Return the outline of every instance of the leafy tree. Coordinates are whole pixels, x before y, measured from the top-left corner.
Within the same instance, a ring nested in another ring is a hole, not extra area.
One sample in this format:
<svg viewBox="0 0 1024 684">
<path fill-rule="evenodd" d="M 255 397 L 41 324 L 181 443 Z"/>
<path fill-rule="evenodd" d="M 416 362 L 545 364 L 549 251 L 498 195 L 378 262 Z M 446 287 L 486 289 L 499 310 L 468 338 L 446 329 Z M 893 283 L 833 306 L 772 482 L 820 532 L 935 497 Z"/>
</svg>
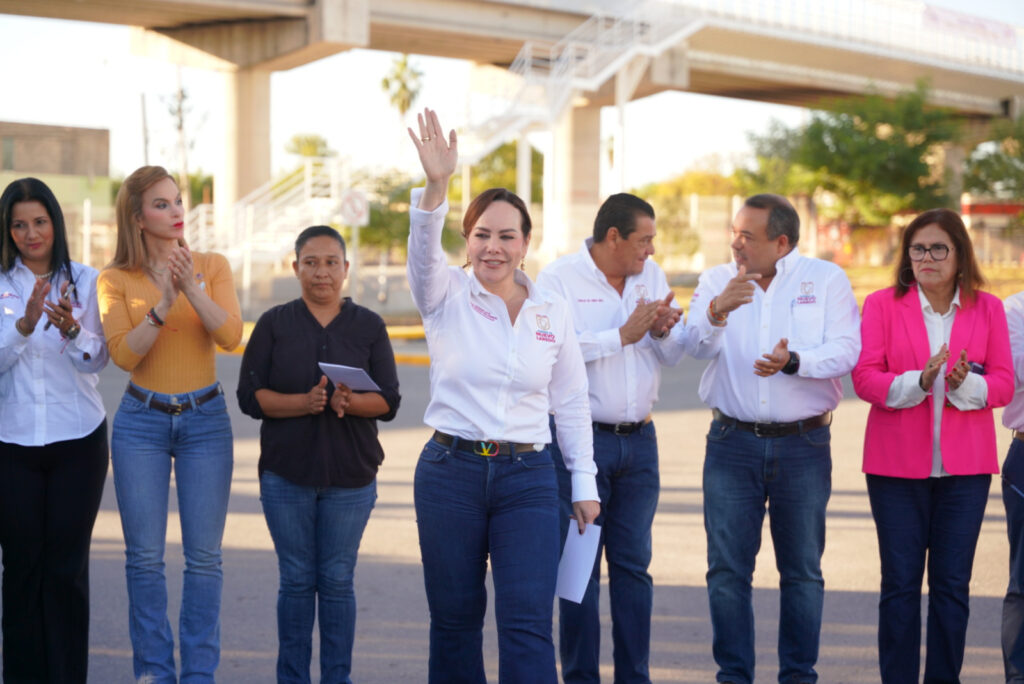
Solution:
<svg viewBox="0 0 1024 684">
<path fill-rule="evenodd" d="M 318 134 L 304 134 L 300 133 L 292 136 L 285 148 L 287 153 L 303 157 L 331 157 L 336 155 L 335 151 L 331 149 L 326 139 L 322 136 Z"/>
<path fill-rule="evenodd" d="M 422 88 L 422 73 L 410 61 L 409 54 L 402 54 L 394 59 L 388 74 L 382 78 L 381 83 L 382 90 L 388 95 L 389 103 L 397 109 L 403 121 L 407 112 L 412 108 Z"/>
<path fill-rule="evenodd" d="M 967 160 L 964 178 L 964 186 L 967 191 L 1002 199 L 1024 199 L 1024 115 L 1014 121 L 1004 120 L 995 123 L 992 128 L 992 140 L 977 147 Z"/>
<path fill-rule="evenodd" d="M 503 187 L 515 192 L 516 182 L 517 147 L 515 142 L 506 142 L 487 155 L 471 168 L 470 186 L 471 198 L 491 187 Z M 531 202 L 542 202 L 543 155 L 530 145 L 531 161 Z M 461 201 L 461 185 L 456 178 L 450 190 L 451 198 L 455 201 Z"/>
<path fill-rule="evenodd" d="M 769 122 L 767 131 L 762 135 L 747 133 L 754 155 L 753 168 L 739 168 L 732 174 L 737 193 L 744 196 L 767 192 L 785 196 L 812 195 L 818 184 L 817 175 L 795 160 L 803 139 L 803 131 L 798 128 L 789 128 L 781 121 L 774 119 Z"/>
<path fill-rule="evenodd" d="M 854 224 L 878 225 L 888 223 L 894 213 L 904 210 L 917 210 L 950 205 L 945 175 L 934 171 L 928 161 L 941 145 L 956 140 L 960 130 L 949 109 L 926 106 L 928 86 L 920 80 L 915 88 L 890 100 L 877 93 L 834 101 L 828 111 L 814 112 L 793 160 L 815 172 L 819 188 L 830 193 L 836 201 L 832 204 L 820 203 L 823 214 L 845 219 Z"/>
</svg>

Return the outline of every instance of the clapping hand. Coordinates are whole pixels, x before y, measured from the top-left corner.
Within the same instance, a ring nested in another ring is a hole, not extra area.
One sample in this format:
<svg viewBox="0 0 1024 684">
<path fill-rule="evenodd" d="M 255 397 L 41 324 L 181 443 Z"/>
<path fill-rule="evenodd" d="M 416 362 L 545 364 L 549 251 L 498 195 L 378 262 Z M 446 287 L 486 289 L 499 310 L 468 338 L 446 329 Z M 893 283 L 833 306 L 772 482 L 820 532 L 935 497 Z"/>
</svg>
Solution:
<svg viewBox="0 0 1024 684">
<path fill-rule="evenodd" d="M 944 376 L 951 390 L 955 390 L 959 388 L 970 370 L 970 367 L 967 358 L 967 351 L 963 349 L 958 360 L 954 365 L 951 371 Z"/>
<path fill-rule="evenodd" d="M 919 385 L 922 390 L 926 392 L 931 388 L 938 374 L 948 359 L 949 354 L 947 345 L 944 343 L 935 355 L 929 358 L 923 370 L 919 381 Z"/>
<path fill-rule="evenodd" d="M 49 281 L 44 279 L 36 279 L 31 295 L 26 303 L 25 312 L 21 320 L 25 336 L 29 335 L 35 328 L 44 311 L 44 302 L 51 288 Z"/>
<path fill-rule="evenodd" d="M 317 415 L 323 412 L 327 403 L 327 392 L 326 388 L 327 376 L 321 376 L 320 380 L 307 394 L 307 409 L 310 414 Z"/>
<path fill-rule="evenodd" d="M 671 307 L 671 302 L 674 298 L 674 292 L 670 291 L 663 300 L 659 301 L 656 313 L 656 317 L 649 329 L 650 334 L 659 339 L 668 333 L 680 319 L 683 310 Z"/>
<path fill-rule="evenodd" d="M 47 328 L 52 324 L 58 327 L 62 335 L 66 335 L 69 329 L 76 325 L 68 293 L 70 283 L 66 282 L 61 285 L 61 296 L 56 304 L 46 300 L 43 304 L 48 319 Z"/>
<path fill-rule="evenodd" d="M 334 392 L 330 400 L 330 405 L 339 418 L 343 418 L 351 402 L 352 396 L 352 392 L 350 388 L 343 384 L 336 384 Z"/>
</svg>

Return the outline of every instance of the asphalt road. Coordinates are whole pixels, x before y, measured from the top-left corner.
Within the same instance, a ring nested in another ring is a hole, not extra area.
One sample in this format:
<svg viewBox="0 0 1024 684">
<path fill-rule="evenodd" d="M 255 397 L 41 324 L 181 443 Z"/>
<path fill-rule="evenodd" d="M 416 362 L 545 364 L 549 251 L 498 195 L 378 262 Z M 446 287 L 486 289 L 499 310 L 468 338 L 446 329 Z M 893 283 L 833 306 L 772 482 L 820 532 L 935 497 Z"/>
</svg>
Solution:
<svg viewBox="0 0 1024 684">
<path fill-rule="evenodd" d="M 396 420 L 380 427 L 387 457 L 379 476 L 379 499 L 363 539 L 356 575 L 358 614 L 353 679 L 361 684 L 388 684 L 426 681 L 428 614 L 423 590 L 412 502 L 412 475 L 420 447 L 430 434 L 421 421 L 428 394 L 426 366 L 402 365 L 399 370 L 404 402 Z M 706 570 L 700 480 L 708 413 L 695 394 L 703 364 L 686 359 L 678 367 L 665 372 L 655 418 L 661 447 L 662 491 L 654 532 L 655 609 L 651 663 L 653 681 L 684 684 L 713 682 L 715 670 L 710 651 L 711 635 L 704 578 Z M 829 508 L 827 549 L 823 563 L 827 590 L 818 670 L 821 682 L 831 684 L 877 682 L 876 633 L 879 577 L 876 540 L 859 461 L 867 406 L 853 397 L 847 382 L 847 397 L 838 409 L 833 426 L 833 493 Z M 222 610 L 222 661 L 217 680 L 229 684 L 259 684 L 275 682 L 277 562 L 259 504 L 256 472 L 258 424 L 240 413 L 230 400 L 235 438 L 235 472 L 224 546 L 225 583 Z M 92 610 L 90 640 L 90 681 L 103 684 L 132 682 L 122 539 L 112 482 L 108 481 L 95 531 L 91 559 Z M 991 684 L 1002 680 L 999 638 L 1001 597 L 1006 585 L 1007 547 L 1003 510 L 995 480 L 981 537 L 972 585 L 972 612 L 962 684 Z M 759 681 L 776 681 L 778 582 L 767 525 L 754 581 Z M 172 623 L 176 628 L 183 565 L 176 508 L 173 503 L 168 532 L 167 571 Z M 112 365 L 101 375 L 101 393 L 112 417 L 128 377 Z M 240 356 L 218 356 L 218 376 L 233 398 Z M 493 625 L 484 634 L 489 680 L 497 682 L 497 652 Z M 611 681 L 611 646 L 606 600 L 602 601 L 606 627 L 602 650 L 604 680 Z M 1000 429 L 1000 448 L 1005 452 L 1010 436 Z M 318 681 L 315 651 L 312 681 Z"/>
</svg>

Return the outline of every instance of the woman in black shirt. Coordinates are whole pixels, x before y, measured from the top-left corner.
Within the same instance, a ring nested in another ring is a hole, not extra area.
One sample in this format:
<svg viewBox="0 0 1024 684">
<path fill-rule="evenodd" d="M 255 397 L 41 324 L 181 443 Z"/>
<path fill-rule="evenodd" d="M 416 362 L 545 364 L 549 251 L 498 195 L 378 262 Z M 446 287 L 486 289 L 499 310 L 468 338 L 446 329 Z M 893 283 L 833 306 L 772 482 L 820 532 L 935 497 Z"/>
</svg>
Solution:
<svg viewBox="0 0 1024 684">
<path fill-rule="evenodd" d="M 260 317 L 246 346 L 236 395 L 243 412 L 262 421 L 259 471 L 262 506 L 279 560 L 280 583 L 277 606 L 279 645 L 277 673 L 278 683 L 309 682 L 314 614 L 319 613 L 321 682 L 349 683 L 356 612 L 353 577 L 359 543 L 376 498 L 375 475 L 384 455 L 377 437 L 376 420 L 392 420 L 399 406 L 400 398 L 394 357 L 384 323 L 378 315 L 340 296 L 348 266 L 343 238 L 329 226 L 313 226 L 303 231 L 296 240 L 294 269 L 303 290 L 300 298 L 270 309 Z M 318 361 L 361 368 L 378 384 L 380 392 L 354 392 L 344 385 L 332 386 L 319 368 Z"/>
</svg>

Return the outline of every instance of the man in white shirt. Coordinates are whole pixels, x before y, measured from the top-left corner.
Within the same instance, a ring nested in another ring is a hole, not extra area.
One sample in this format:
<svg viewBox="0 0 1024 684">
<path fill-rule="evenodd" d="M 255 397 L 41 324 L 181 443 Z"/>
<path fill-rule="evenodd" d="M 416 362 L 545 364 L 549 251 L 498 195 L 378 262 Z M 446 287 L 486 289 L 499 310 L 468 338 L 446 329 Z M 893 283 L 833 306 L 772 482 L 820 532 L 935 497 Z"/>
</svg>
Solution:
<svg viewBox="0 0 1024 684">
<path fill-rule="evenodd" d="M 795 248 L 799 238 L 799 219 L 792 205 L 782 196 L 763 194 L 748 198 L 732 223 L 734 261 L 703 272 L 693 297 L 687 327 L 694 356 L 711 360 L 700 383 L 700 398 L 714 411 L 708 435 L 703 477 L 704 510 L 708 549 L 707 584 L 714 637 L 713 654 L 718 665 L 717 682 L 753 683 L 755 659 L 751 582 L 767 500 L 769 507 L 771 532 L 780 576 L 779 681 L 794 684 L 814 683 L 824 591 L 820 562 L 825 540 L 825 511 L 831 488 L 830 417 L 841 397 L 840 377 L 854 368 L 860 349 L 858 308 L 846 274 L 835 264 L 801 256 Z"/>
<path fill-rule="evenodd" d="M 594 422 L 594 458 L 598 468 L 597 483 L 603 512 L 596 522 L 603 527 L 601 542 L 607 559 L 613 629 L 615 682 L 649 683 L 649 645 L 653 584 L 647 569 L 651 559 L 651 528 L 659 494 L 658 456 L 655 429 L 649 413 L 657 399 L 661 365 L 674 365 L 682 356 L 680 309 L 671 306 L 673 296 L 662 269 L 647 257 L 654 253 L 655 223 L 654 209 L 643 199 L 625 193 L 610 196 L 597 213 L 592 238 L 587 238 L 579 251 L 556 260 L 539 274 L 537 284 L 560 294 L 568 301 L 587 370 L 591 411 Z M 599 607 L 600 551 L 582 604 L 560 600 L 560 651 L 563 679 L 566 684 L 599 682 Z M 570 523 L 570 476 L 556 455 L 563 506 L 562 535 L 564 539 Z"/>
</svg>

